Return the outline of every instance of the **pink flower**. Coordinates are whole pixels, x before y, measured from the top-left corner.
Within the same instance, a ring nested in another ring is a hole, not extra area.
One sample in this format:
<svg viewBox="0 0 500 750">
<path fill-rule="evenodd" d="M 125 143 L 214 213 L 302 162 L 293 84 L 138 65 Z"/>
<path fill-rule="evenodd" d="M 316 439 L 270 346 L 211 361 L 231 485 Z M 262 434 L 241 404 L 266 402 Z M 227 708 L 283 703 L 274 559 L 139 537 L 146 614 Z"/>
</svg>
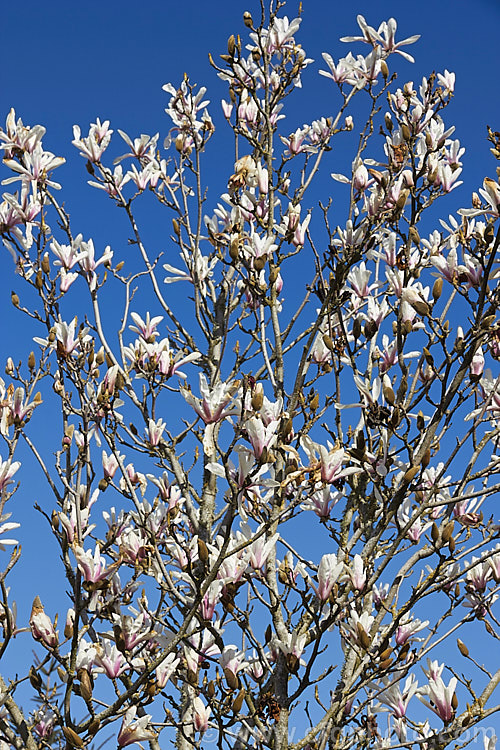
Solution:
<svg viewBox="0 0 500 750">
<path fill-rule="evenodd" d="M 239 393 L 239 381 L 227 383 L 221 382 L 210 388 L 205 377 L 201 372 L 199 375 L 199 383 L 202 399 L 193 396 L 189 388 L 181 386 L 180 391 L 187 402 L 203 420 L 207 424 L 212 424 L 220 421 L 230 415 L 238 412 L 238 406 L 234 402 Z"/>
<path fill-rule="evenodd" d="M 450 722 L 454 715 L 454 709 L 452 704 L 455 693 L 457 678 L 452 677 L 447 687 L 440 676 L 437 676 L 436 679 L 429 679 L 429 684 L 423 688 L 423 694 L 428 696 L 428 701 L 419 695 L 420 700 L 429 708 L 433 711 L 446 723 Z"/>
<path fill-rule="evenodd" d="M 200 612 L 203 619 L 208 621 L 211 620 L 214 614 L 216 605 L 218 604 L 222 590 L 224 586 L 223 582 L 219 580 L 216 580 L 211 583 L 200 604 Z"/>
<path fill-rule="evenodd" d="M 196 732 L 204 733 L 208 729 L 209 723 L 209 717 L 211 712 L 211 708 L 204 705 L 200 697 L 196 696 L 192 702 L 193 712 L 194 728 Z"/>
<path fill-rule="evenodd" d="M 168 681 L 175 671 L 180 662 L 180 659 L 175 657 L 175 653 L 169 653 L 162 663 L 156 668 L 155 672 L 156 680 L 160 689 L 164 688 Z"/>
<path fill-rule="evenodd" d="M 115 644 L 107 640 L 98 646 L 95 662 L 105 673 L 110 679 L 114 679 L 127 670 L 128 666 L 126 659 L 123 655 L 117 648 Z"/>
<path fill-rule="evenodd" d="M 132 706 L 126 711 L 118 736 L 118 746 L 119 748 L 134 744 L 142 740 L 152 740 L 156 739 L 157 735 L 154 731 L 148 728 L 152 715 L 146 714 L 138 719 L 135 719 L 137 710 L 136 706 Z"/>
<path fill-rule="evenodd" d="M 364 564 L 362 559 L 360 555 L 356 554 L 353 559 L 351 567 L 348 569 L 348 573 L 351 579 L 352 584 L 355 589 L 359 591 L 362 591 L 365 585 L 367 576 L 364 568 Z"/>
<path fill-rule="evenodd" d="M 250 442 L 255 456 L 258 460 L 263 455 L 264 449 L 270 449 L 276 441 L 279 422 L 274 420 L 265 426 L 259 417 L 252 417 L 246 421 L 245 425 Z"/>
<path fill-rule="evenodd" d="M 219 660 L 223 670 L 229 670 L 233 675 L 237 675 L 240 670 L 247 668 L 248 662 L 244 659 L 245 655 L 243 651 L 238 650 L 237 646 L 231 645 L 227 645 L 223 650 Z"/>
<path fill-rule="evenodd" d="M 12 463 L 10 460 L 3 461 L 0 455 L 0 493 L 9 486 L 8 485 L 12 483 L 12 478 L 21 466 L 21 463 L 17 461 Z"/>
<path fill-rule="evenodd" d="M 407 642 L 409 638 L 429 625 L 429 621 L 422 622 L 418 619 L 413 619 L 413 617 L 406 615 L 402 619 L 400 624 L 396 630 L 395 636 L 396 644 L 400 646 Z"/>
<path fill-rule="evenodd" d="M 318 569 L 318 586 L 317 588 L 312 584 L 320 601 L 327 602 L 334 585 L 343 569 L 343 563 L 339 562 L 335 553 L 331 553 L 323 556 Z"/>
<path fill-rule="evenodd" d="M 34 601 L 32 606 L 32 610 L 29 622 L 33 638 L 41 642 L 49 649 L 53 649 L 57 647 L 58 643 L 58 633 L 55 629 L 53 624 L 49 617 L 45 614 L 39 597 L 37 596 Z"/>
</svg>

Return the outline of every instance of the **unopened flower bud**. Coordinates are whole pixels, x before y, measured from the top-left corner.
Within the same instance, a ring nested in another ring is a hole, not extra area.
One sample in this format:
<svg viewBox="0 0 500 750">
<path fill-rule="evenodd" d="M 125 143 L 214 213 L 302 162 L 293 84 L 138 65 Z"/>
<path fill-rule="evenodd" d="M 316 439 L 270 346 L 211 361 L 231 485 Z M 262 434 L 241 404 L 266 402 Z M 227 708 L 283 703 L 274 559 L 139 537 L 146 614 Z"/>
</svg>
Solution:
<svg viewBox="0 0 500 750">
<path fill-rule="evenodd" d="M 481 200 L 477 192 L 473 192 L 472 195 L 472 207 L 476 209 L 480 209 L 481 207 Z"/>
<path fill-rule="evenodd" d="M 12 358 L 10 356 L 7 360 L 5 369 L 5 373 L 10 376 L 14 373 L 15 369 L 14 363 Z"/>
<path fill-rule="evenodd" d="M 257 383 L 254 387 L 251 401 L 251 405 L 254 410 L 258 411 L 262 408 L 264 395 L 262 383 Z"/>
<path fill-rule="evenodd" d="M 434 283 L 432 291 L 432 295 L 435 302 L 436 301 L 440 298 L 442 292 L 443 286 L 443 281 L 442 277 L 438 277 Z"/>
<path fill-rule="evenodd" d="M 243 20 L 246 27 L 251 28 L 253 27 L 253 21 L 251 13 L 247 11 L 246 10 L 243 14 Z"/>
</svg>

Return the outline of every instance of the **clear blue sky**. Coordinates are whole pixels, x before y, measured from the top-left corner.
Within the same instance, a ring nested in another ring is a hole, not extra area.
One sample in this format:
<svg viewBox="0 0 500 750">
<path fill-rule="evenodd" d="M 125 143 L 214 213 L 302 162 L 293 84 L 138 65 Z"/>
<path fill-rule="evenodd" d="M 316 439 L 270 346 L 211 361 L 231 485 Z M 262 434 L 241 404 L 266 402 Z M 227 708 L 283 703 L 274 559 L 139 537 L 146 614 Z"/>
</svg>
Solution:
<svg viewBox="0 0 500 750">
<path fill-rule="evenodd" d="M 27 124 L 43 124 L 47 129 L 44 146 L 68 159 L 68 165 L 57 171 L 57 178 L 70 186 L 70 210 L 78 231 L 94 237 L 99 248 L 113 243 L 112 206 L 88 186 L 84 163 L 71 144 L 73 124 L 79 124 L 84 134 L 94 118 L 109 119 L 114 130 L 123 129 L 131 136 L 159 131 L 164 137 L 170 125 L 163 111 L 168 99 L 160 87 L 169 81 L 177 85 L 186 71 L 192 80 L 207 86 L 211 112 L 219 118 L 220 100 L 227 92 L 208 63 L 209 50 L 216 60 L 231 33 L 243 33 L 242 11 L 259 11 L 254 0 L 186 0 L 182 2 L 113 0 L 76 3 L 59 0 L 4 2 L 1 13 L 0 50 L 0 120 L 4 120 L 12 105 Z M 361 12 L 372 26 L 394 15 L 399 25 L 398 38 L 420 33 L 423 38 L 409 49 L 417 63 L 398 62 L 400 84 L 446 68 L 457 75 L 455 99 L 446 114 L 446 121 L 456 125 L 456 136 L 467 149 L 464 160 L 464 186 L 450 197 L 449 212 L 468 202 L 470 194 L 495 167 L 485 137 L 487 124 L 500 131 L 500 108 L 498 76 L 498 32 L 500 28 L 500 2 L 493 0 L 421 0 L 417 2 L 358 0 L 348 3 L 335 0 L 303 0 L 303 23 L 297 38 L 315 62 L 303 77 L 304 90 L 297 92 L 290 129 L 334 110 L 327 99 L 334 87 L 316 74 L 322 63 L 321 52 L 329 52 L 335 59 L 346 54 L 350 46 L 338 42 L 339 37 L 357 33 L 356 14 Z M 25 558 L 15 580 L 24 584 L 27 602 L 48 585 L 45 577 L 52 568 L 33 546 L 33 532 L 40 533 L 40 519 L 28 508 L 47 495 L 41 479 L 29 478 L 21 470 L 20 477 L 24 482 L 14 520 L 25 522 L 19 537 L 25 539 Z M 9 272 L 0 278 L 0 312 L 2 316 L 5 347 L 0 350 L 0 371 L 11 349 L 27 352 L 32 345 L 6 322 L 12 314 L 9 295 L 12 282 L 10 256 L 4 251 L 2 262 Z M 285 11 L 290 17 L 296 16 L 297 3 L 291 1 Z M 218 154 L 213 152 L 210 163 L 215 175 Z"/>
</svg>

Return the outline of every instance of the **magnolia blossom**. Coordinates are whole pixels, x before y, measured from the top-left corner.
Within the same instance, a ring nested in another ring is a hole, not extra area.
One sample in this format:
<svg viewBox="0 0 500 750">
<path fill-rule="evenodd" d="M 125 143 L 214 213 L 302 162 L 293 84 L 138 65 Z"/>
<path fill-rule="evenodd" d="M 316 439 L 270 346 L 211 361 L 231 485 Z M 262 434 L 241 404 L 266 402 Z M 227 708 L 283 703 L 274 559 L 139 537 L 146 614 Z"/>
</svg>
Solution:
<svg viewBox="0 0 500 750">
<path fill-rule="evenodd" d="M 379 695 L 380 701 L 388 707 L 394 717 L 400 719 L 406 716 L 408 704 L 411 699 L 418 691 L 418 682 L 414 674 L 408 676 L 402 690 L 399 683 L 391 685 Z"/>
<path fill-rule="evenodd" d="M 196 696 L 192 701 L 194 728 L 196 732 L 204 733 L 208 729 L 209 723 L 209 717 L 211 713 L 211 708 L 204 705 L 200 697 Z"/>
<path fill-rule="evenodd" d="M 260 536 L 252 542 L 248 549 L 248 559 L 249 563 L 254 570 L 261 570 L 265 564 L 275 545 L 279 537 L 278 533 L 268 539 L 263 535 Z"/>
<path fill-rule="evenodd" d="M 408 640 L 411 637 L 416 633 L 426 628 L 429 624 L 428 620 L 423 622 L 418 619 L 414 619 L 412 615 L 405 615 L 401 620 L 396 630 L 395 639 L 397 645 L 400 646 L 404 645 Z"/>
<path fill-rule="evenodd" d="M 446 723 L 450 722 L 454 715 L 453 699 L 454 699 L 457 682 L 457 678 L 452 677 L 447 687 L 440 675 L 435 678 L 430 678 L 428 685 L 423 687 L 418 697 L 429 708 L 433 711 Z"/>
<path fill-rule="evenodd" d="M 312 584 L 320 601 L 324 602 L 328 600 L 330 594 L 344 567 L 342 562 L 339 562 L 334 552 L 323 556 L 318 569 L 318 584 L 317 589 L 313 582 Z"/>
<path fill-rule="evenodd" d="M 238 674 L 239 671 L 246 669 L 248 663 L 245 659 L 245 653 L 237 648 L 237 646 L 231 645 L 227 645 L 223 650 L 219 658 L 219 662 L 224 670 L 229 670 L 234 675 Z"/>
<path fill-rule="evenodd" d="M 137 706 L 131 706 L 125 713 L 118 736 L 118 747 L 121 748 L 138 742 L 144 740 L 155 740 L 157 736 L 156 732 L 149 728 L 152 716 L 147 713 L 136 720 Z"/>
<path fill-rule="evenodd" d="M 81 251 L 82 256 L 79 262 L 81 268 L 87 278 L 90 290 L 93 291 L 97 288 L 97 279 L 96 268 L 101 265 L 109 265 L 113 256 L 113 252 L 109 246 L 106 247 L 103 255 L 97 260 L 95 260 L 95 252 L 93 240 L 83 241 L 82 235 L 78 235 L 75 239 L 75 244 Z"/>
<path fill-rule="evenodd" d="M 20 461 L 11 462 L 10 459 L 3 461 L 0 455 L 0 493 L 4 491 L 12 482 L 12 478 L 16 472 L 17 472 L 21 465 Z"/>
<path fill-rule="evenodd" d="M 232 414 L 237 413 L 239 409 L 235 401 L 239 393 L 239 381 L 229 383 L 221 382 L 210 388 L 203 373 L 199 373 L 199 385 L 202 399 L 193 396 L 189 387 L 185 387 L 181 386 L 180 391 L 187 402 L 203 420 L 207 424 L 212 424 L 217 422 Z"/>
<path fill-rule="evenodd" d="M 361 591 L 364 589 L 367 577 L 363 561 L 360 555 L 356 554 L 353 559 L 352 563 L 348 567 L 348 574 L 351 580 L 353 586 L 356 590 Z"/>
<path fill-rule="evenodd" d="M 58 634 L 50 618 L 44 611 L 38 595 L 34 600 L 29 623 L 32 634 L 34 639 L 42 642 L 47 649 L 56 649 L 58 645 Z"/>
<path fill-rule="evenodd" d="M 279 421 L 271 421 L 268 425 L 264 425 L 260 418 L 256 417 L 252 417 L 245 422 L 246 430 L 253 449 L 254 454 L 257 459 L 261 458 L 265 450 L 269 450 L 275 443 L 277 439 L 277 432 L 279 425 Z"/>
<path fill-rule="evenodd" d="M 48 740 L 53 732 L 56 720 L 57 720 L 57 714 L 48 706 L 44 706 L 34 713 L 33 719 L 34 723 L 33 728 L 37 735 L 42 739 Z"/>
<path fill-rule="evenodd" d="M 115 644 L 108 640 L 104 640 L 103 642 L 97 645 L 95 662 L 111 680 L 121 675 L 129 666 L 125 657 L 118 649 Z"/>
</svg>

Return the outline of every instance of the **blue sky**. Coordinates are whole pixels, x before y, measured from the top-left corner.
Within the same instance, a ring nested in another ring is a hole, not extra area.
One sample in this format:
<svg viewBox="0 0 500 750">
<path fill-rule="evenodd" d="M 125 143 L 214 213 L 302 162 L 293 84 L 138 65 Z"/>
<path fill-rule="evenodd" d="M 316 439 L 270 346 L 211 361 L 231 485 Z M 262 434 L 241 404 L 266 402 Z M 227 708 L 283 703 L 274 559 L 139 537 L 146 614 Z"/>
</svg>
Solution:
<svg viewBox="0 0 500 750">
<path fill-rule="evenodd" d="M 226 95 L 225 87 L 208 64 L 208 51 L 217 59 L 231 33 L 243 33 L 242 11 L 259 12 L 252 0 L 163 2 L 115 0 L 99 3 L 93 0 L 80 4 L 49 0 L 44 3 L 26 0 L 21 4 L 7 3 L 2 9 L 2 32 L 0 48 L 0 118 L 2 122 L 12 105 L 27 124 L 42 123 L 47 129 L 44 146 L 69 160 L 56 174 L 68 188 L 68 205 L 77 230 L 95 238 L 98 247 L 114 243 L 113 211 L 102 195 L 88 187 L 83 161 L 71 144 L 73 124 L 80 124 L 83 134 L 95 118 L 110 119 L 113 129 L 124 129 L 132 138 L 142 133 L 165 135 L 170 125 L 163 111 L 168 98 L 161 88 L 168 80 L 177 85 L 186 71 L 192 80 L 206 86 L 212 114 L 220 120 L 220 99 Z M 303 88 L 292 101 L 290 129 L 334 110 L 328 99 L 334 95 L 334 85 L 316 75 L 322 65 L 321 52 L 329 52 L 335 59 L 346 54 L 350 46 L 338 42 L 340 36 L 357 34 L 356 14 L 361 12 L 374 27 L 392 15 L 399 21 L 399 38 L 421 33 L 422 39 L 410 49 L 417 63 L 398 62 L 399 82 L 419 81 L 423 75 L 446 69 L 457 73 L 455 99 L 447 111 L 446 122 L 456 124 L 455 136 L 465 147 L 463 187 L 449 198 L 449 212 L 468 202 L 471 191 L 479 187 L 485 174 L 493 173 L 495 165 L 486 142 L 486 124 L 500 130 L 497 57 L 500 4 L 494 0 L 427 0 L 411 3 L 398 0 L 343 2 L 320 0 L 304 0 L 300 41 L 314 62 L 303 77 Z M 53 568 L 33 545 L 40 521 L 28 508 L 46 492 L 41 479 L 26 478 L 20 494 L 27 520 L 21 533 L 25 541 L 25 558 L 14 581 L 23 584 L 29 605 Z M 20 354 L 32 347 L 11 323 L 10 291 L 13 281 L 10 256 L 4 251 L 0 288 L 0 306 L 5 334 L 5 349 L 0 350 L 0 366 L 12 349 Z M 207 161 L 215 182 L 221 179 L 221 190 L 227 177 L 218 173 L 218 140 Z M 296 16 L 297 3 L 289 3 L 285 11 L 290 17 Z"/>
</svg>

